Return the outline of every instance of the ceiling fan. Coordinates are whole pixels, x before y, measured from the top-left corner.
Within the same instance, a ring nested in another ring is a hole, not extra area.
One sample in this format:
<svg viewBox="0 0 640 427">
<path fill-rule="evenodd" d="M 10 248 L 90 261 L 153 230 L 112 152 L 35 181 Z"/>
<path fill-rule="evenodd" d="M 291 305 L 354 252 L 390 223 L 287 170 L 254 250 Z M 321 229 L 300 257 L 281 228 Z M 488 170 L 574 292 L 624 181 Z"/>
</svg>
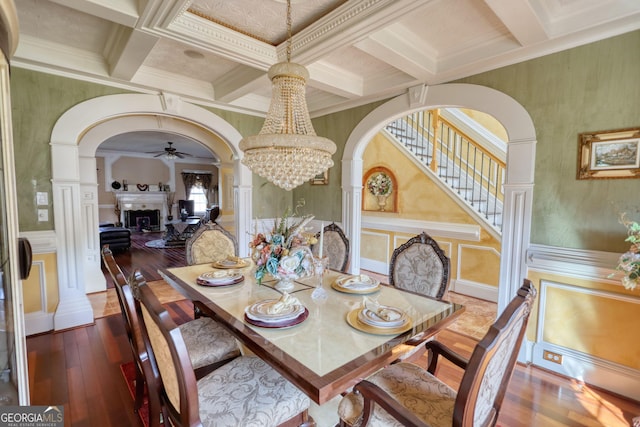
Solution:
<svg viewBox="0 0 640 427">
<path fill-rule="evenodd" d="M 155 154 L 154 157 L 166 156 L 166 158 L 170 159 L 177 158 L 192 157 L 192 155 L 187 153 L 178 151 L 172 147 L 173 142 L 168 142 L 168 147 L 165 147 L 163 151 L 148 152 L 147 154 Z"/>
</svg>

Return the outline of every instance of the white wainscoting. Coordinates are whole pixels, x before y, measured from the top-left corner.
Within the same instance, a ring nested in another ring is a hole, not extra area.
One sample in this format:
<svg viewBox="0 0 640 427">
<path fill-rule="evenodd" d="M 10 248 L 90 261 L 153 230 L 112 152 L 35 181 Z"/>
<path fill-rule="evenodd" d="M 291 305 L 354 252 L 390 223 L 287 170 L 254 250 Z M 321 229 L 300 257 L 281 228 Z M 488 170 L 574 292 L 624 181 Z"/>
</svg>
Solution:
<svg viewBox="0 0 640 427">
<path fill-rule="evenodd" d="M 451 283 L 450 289 L 457 293 L 470 296 L 488 301 L 494 302 L 498 302 L 498 287 L 465 279 L 462 277 L 461 266 L 464 264 L 463 253 L 464 248 L 482 251 L 488 251 L 495 255 L 499 261 L 500 253 L 495 248 L 486 246 L 463 244 L 459 244 L 457 254 L 457 265 L 452 265 L 450 269 L 456 268 L 456 280 Z M 451 245 L 449 242 L 449 250 L 447 253 L 451 254 Z"/>
<path fill-rule="evenodd" d="M 38 288 L 40 295 L 41 302 L 39 311 L 25 314 L 24 318 L 25 324 L 25 332 L 27 336 L 52 330 L 54 329 L 54 313 L 47 313 L 48 302 L 47 297 L 46 264 L 42 261 L 33 261 L 32 265 L 31 274 L 38 272 Z M 39 231 L 35 232 L 21 232 L 20 236 L 28 239 L 31 245 L 33 254 L 47 254 L 56 253 L 56 236 L 54 231 Z M 37 268 L 32 267 L 37 266 Z"/>
<path fill-rule="evenodd" d="M 544 325 L 547 293 L 550 287 L 561 288 L 566 291 L 592 295 L 602 298 L 621 300 L 627 303 L 637 305 L 640 313 L 640 297 L 580 287 L 567 283 L 559 283 L 555 281 L 541 280 L 538 298 L 539 302 L 538 324 L 536 341 L 531 350 L 532 360 L 535 365 L 636 400 L 640 400 L 640 371 L 565 347 L 550 343 L 544 341 L 545 323 Z M 620 280 L 609 276 L 613 273 L 619 254 L 604 252 L 560 248 L 538 245 L 531 245 L 527 253 L 528 266 L 530 270 L 564 276 L 569 280 L 572 278 L 590 280 L 621 286 Z M 543 354 L 545 350 L 562 355 L 562 362 L 558 364 L 544 359 Z M 636 332 L 629 332 L 631 337 Z"/>
</svg>

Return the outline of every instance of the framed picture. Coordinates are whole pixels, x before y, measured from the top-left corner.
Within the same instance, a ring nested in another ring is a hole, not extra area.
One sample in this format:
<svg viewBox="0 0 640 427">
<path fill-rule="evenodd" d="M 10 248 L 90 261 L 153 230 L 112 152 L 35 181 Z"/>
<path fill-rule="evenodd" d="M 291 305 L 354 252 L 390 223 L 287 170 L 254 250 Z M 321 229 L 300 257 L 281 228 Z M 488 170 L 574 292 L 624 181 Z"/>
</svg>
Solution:
<svg viewBox="0 0 640 427">
<path fill-rule="evenodd" d="M 326 185 L 329 183 L 329 179 L 328 170 L 318 175 L 317 175 L 310 180 L 312 181 L 310 181 L 312 185 Z"/>
<path fill-rule="evenodd" d="M 640 178 L 640 128 L 630 128 L 617 130 L 583 133 L 579 134 L 578 143 L 578 168 L 577 179 L 605 179 Z"/>
</svg>

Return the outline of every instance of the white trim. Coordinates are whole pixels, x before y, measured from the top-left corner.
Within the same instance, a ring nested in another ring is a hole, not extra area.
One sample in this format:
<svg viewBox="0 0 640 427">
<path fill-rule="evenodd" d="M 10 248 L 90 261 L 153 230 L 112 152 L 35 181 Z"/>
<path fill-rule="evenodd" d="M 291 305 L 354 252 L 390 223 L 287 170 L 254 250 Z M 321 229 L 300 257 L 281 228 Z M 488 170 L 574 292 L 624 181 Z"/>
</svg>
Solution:
<svg viewBox="0 0 640 427">
<path fill-rule="evenodd" d="M 544 272 L 552 273 L 574 278 L 592 280 L 612 285 L 616 285 L 623 286 L 619 277 L 621 273 L 614 270 L 620 254 L 608 252 L 557 247 L 535 244 L 531 244 L 527 252 L 527 264 L 529 269 Z"/>
<path fill-rule="evenodd" d="M 56 233 L 52 230 L 46 230 L 44 231 L 32 231 L 20 232 L 19 236 L 23 237 L 28 239 L 32 248 L 32 254 L 42 254 L 55 253 L 57 252 L 56 245 Z"/>
<path fill-rule="evenodd" d="M 640 370 L 634 369 L 565 347 L 550 343 L 544 341 L 546 300 L 548 288 L 553 287 L 578 293 L 602 297 L 637 305 L 640 310 L 640 298 L 616 293 L 579 287 L 545 280 L 540 280 L 538 325 L 536 340 L 533 350 L 533 363 L 544 368 L 552 371 L 636 400 L 640 400 L 640 390 L 637 386 L 640 382 Z M 562 364 L 554 363 L 544 359 L 543 354 L 547 350 L 562 355 Z"/>
<path fill-rule="evenodd" d="M 391 222 L 388 218 L 362 215 L 362 228 L 378 229 L 415 235 L 425 232 L 434 238 L 438 237 L 455 239 L 473 241 L 480 241 L 480 236 L 481 226 L 473 224 L 460 224 L 440 222 L 405 219 L 398 219 L 394 218 Z"/>
<path fill-rule="evenodd" d="M 505 197 L 504 201 L 502 250 L 498 304 L 498 312 L 502 311 L 516 293 L 526 275 L 525 252 L 529 245 L 530 236 L 536 137 L 534 124 L 528 112 L 517 101 L 503 93 L 484 86 L 465 84 L 443 84 L 434 86 L 421 85 L 411 88 L 404 94 L 391 99 L 370 112 L 354 129 L 346 142 L 342 160 L 343 215 L 342 219 L 352 245 L 352 264 L 349 272 L 359 272 L 360 255 L 361 205 L 353 203 L 360 200 L 363 172 L 362 157 L 368 143 L 386 124 L 411 112 L 444 107 L 464 107 L 484 112 L 496 118 L 505 128 L 509 137 L 507 148 L 507 168 L 505 180 Z"/>
<path fill-rule="evenodd" d="M 54 320 L 57 329 L 63 329 L 88 323 L 89 313 L 92 318 L 92 308 L 86 296 L 87 290 L 94 292 L 106 288 L 106 281 L 100 267 L 98 228 L 98 203 L 95 194 L 97 184 L 95 163 L 96 149 L 107 138 L 124 132 L 143 130 L 160 130 L 178 133 L 200 141 L 215 152 L 230 151 L 233 159 L 234 173 L 234 195 L 235 229 L 241 256 L 248 251 L 248 227 L 251 216 L 252 175 L 249 169 L 241 163 L 242 154 L 238 146 L 242 136 L 232 125 L 210 111 L 182 101 L 179 97 L 169 94 L 154 95 L 134 94 L 121 94 L 97 97 L 78 104 L 66 111 L 55 124 L 51 134 L 53 203 L 57 241 L 60 302 Z"/>
<path fill-rule="evenodd" d="M 38 285 L 40 296 L 40 308 L 37 312 L 26 313 L 24 318 L 25 324 L 25 332 L 27 336 L 38 333 L 46 332 L 52 330 L 54 325 L 53 318 L 53 313 L 48 313 L 47 310 L 48 306 L 46 272 L 46 266 L 44 261 L 33 261 L 32 266 L 38 266 Z M 35 269 L 32 268 L 32 274 Z"/>
<path fill-rule="evenodd" d="M 457 278 L 457 279 L 452 281 L 451 286 L 451 291 L 492 302 L 497 302 L 498 298 L 498 288 L 496 287 L 485 284 Z"/>
<path fill-rule="evenodd" d="M 388 276 L 389 271 L 389 267 L 388 263 L 386 263 L 379 261 L 365 258 L 361 258 L 360 263 L 361 269 L 381 274 Z"/>
<path fill-rule="evenodd" d="M 54 314 L 41 311 L 36 311 L 38 312 L 27 313 L 24 315 L 25 325 L 25 330 L 26 336 L 42 333 L 50 331 L 54 329 L 54 319 L 53 321 Z"/>
</svg>

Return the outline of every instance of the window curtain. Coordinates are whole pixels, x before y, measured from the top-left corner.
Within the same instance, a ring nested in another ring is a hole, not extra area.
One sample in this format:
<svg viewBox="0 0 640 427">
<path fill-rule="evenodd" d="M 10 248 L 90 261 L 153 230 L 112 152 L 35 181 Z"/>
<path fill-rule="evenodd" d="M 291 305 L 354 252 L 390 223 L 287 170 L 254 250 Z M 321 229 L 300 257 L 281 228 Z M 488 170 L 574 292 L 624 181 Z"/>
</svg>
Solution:
<svg viewBox="0 0 640 427">
<path fill-rule="evenodd" d="M 207 208 L 209 205 L 209 195 L 212 183 L 212 174 L 203 174 L 195 173 L 183 172 L 181 173 L 185 189 L 185 199 L 189 200 L 190 193 L 193 186 L 200 186 L 203 188 L 203 192 L 207 202 Z"/>
<path fill-rule="evenodd" d="M 185 200 L 189 200 L 191 189 L 196 183 L 198 180 L 198 174 L 194 173 L 183 172 L 181 173 L 183 182 L 185 187 Z"/>
<path fill-rule="evenodd" d="M 209 196 L 211 187 L 212 179 L 212 175 L 210 174 L 200 174 L 199 177 L 200 184 L 201 184 L 203 188 L 203 192 L 205 196 L 207 204 L 207 208 L 211 207 L 210 206 L 210 200 Z"/>
</svg>

